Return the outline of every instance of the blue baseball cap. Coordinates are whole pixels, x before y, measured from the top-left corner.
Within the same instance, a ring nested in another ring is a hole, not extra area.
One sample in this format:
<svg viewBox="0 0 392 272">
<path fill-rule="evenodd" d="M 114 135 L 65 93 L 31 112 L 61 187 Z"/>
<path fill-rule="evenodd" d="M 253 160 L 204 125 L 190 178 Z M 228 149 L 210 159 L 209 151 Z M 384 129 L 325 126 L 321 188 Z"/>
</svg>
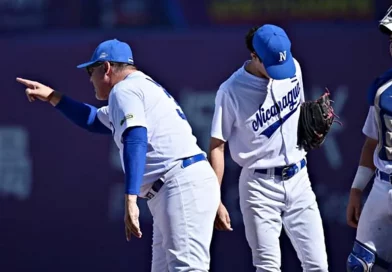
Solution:
<svg viewBox="0 0 392 272">
<path fill-rule="evenodd" d="M 291 52 L 291 42 L 286 33 L 283 29 L 277 26 L 269 24 L 266 24 L 261 27 L 255 32 L 252 43 L 255 51 L 263 63 L 269 76 L 273 79 L 280 80 L 290 78 L 294 76 L 296 72 L 295 64 Z"/>
<path fill-rule="evenodd" d="M 101 43 L 98 46 L 95 50 L 89 62 L 84 63 L 77 66 L 77 68 L 85 68 L 98 62 L 110 61 L 114 62 L 123 63 L 127 63 L 131 65 L 134 64 L 132 51 L 129 45 L 116 39 L 111 39 L 113 40 L 108 40 Z"/>
</svg>

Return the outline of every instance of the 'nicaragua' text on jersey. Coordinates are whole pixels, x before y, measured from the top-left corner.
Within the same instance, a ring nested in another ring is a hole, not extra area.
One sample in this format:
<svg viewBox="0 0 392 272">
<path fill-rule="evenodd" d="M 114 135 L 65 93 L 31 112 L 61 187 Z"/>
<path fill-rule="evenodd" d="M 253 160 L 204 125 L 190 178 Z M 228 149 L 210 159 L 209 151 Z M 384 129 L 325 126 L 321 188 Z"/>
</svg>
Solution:
<svg viewBox="0 0 392 272">
<path fill-rule="evenodd" d="M 289 92 L 278 101 L 272 101 L 275 103 L 272 105 L 265 105 L 265 103 L 260 104 L 258 111 L 253 119 L 252 123 L 252 127 L 255 132 L 261 132 L 260 134 L 265 136 L 269 138 L 279 127 L 282 123 L 286 121 L 297 109 L 299 105 L 300 92 L 300 88 L 298 80 L 293 79 L 296 84 Z M 271 125 L 271 119 L 273 123 Z"/>
<path fill-rule="evenodd" d="M 270 80 L 256 77 L 245 70 L 246 63 L 221 85 L 216 95 L 214 116 L 212 125 L 211 136 L 228 142 L 233 160 L 241 166 L 251 168 L 266 168 L 282 166 L 300 161 L 307 153 L 297 148 L 297 130 L 300 111 L 299 106 L 304 100 L 302 76 L 299 63 L 295 60 L 296 68 L 296 75 L 292 78 L 284 80 Z"/>
</svg>

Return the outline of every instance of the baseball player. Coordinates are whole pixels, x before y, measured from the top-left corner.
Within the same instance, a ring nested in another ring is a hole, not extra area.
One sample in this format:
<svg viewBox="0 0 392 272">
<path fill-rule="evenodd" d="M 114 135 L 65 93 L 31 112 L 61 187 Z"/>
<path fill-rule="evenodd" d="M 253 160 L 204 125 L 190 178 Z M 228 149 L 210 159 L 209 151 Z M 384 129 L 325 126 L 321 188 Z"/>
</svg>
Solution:
<svg viewBox="0 0 392 272">
<path fill-rule="evenodd" d="M 128 242 L 132 235 L 141 238 L 142 234 L 139 225 L 139 210 L 137 204 L 137 196 L 148 198 L 147 202 L 153 218 L 153 253 L 152 272 L 173 271 L 208 271 L 210 260 L 209 249 L 212 237 L 214 221 L 220 198 L 220 192 L 216 175 L 207 160 L 205 154 L 199 147 L 185 116 L 180 107 L 169 93 L 150 77 L 135 67 L 131 48 L 125 43 L 115 39 L 102 42 L 95 50 L 90 61 L 77 67 L 86 69 L 94 86 L 97 100 L 108 100 L 108 105 L 98 109 L 90 105 L 78 102 L 38 82 L 17 78 L 18 82 L 27 86 L 26 95 L 30 101 L 38 100 L 47 101 L 74 123 L 92 132 L 107 134 L 112 134 L 118 148 L 125 176 L 125 231 Z"/>
<path fill-rule="evenodd" d="M 246 37 L 246 43 L 252 58 L 247 61 L 222 84 L 216 94 L 215 107 L 211 130 L 210 159 L 221 185 L 224 169 L 224 148 L 226 141 L 230 148 L 231 157 L 242 169 L 239 180 L 240 206 L 244 222 L 247 241 L 252 251 L 253 263 L 257 271 L 280 271 L 281 263 L 281 256 L 279 238 L 283 226 L 295 249 L 305 271 L 328 271 L 327 257 L 322 222 L 315 196 L 309 180 L 306 164 L 305 151 L 297 146 L 297 130 L 301 104 L 304 100 L 304 93 L 300 64 L 291 55 L 291 42 L 283 29 L 274 25 L 266 24 L 259 28 L 256 27 L 250 30 Z M 218 230 L 232 230 L 229 215 L 222 202 L 218 209 L 215 225 Z"/>
<path fill-rule="evenodd" d="M 392 146 L 391 138 L 392 132 L 392 68 L 375 80 L 370 86 L 368 91 L 369 109 L 366 121 L 362 130 L 366 137 L 362 150 L 358 168 L 351 188 L 349 202 L 347 209 L 347 224 L 357 229 L 356 238 L 352 250 L 347 260 L 347 271 L 366 272 L 370 271 L 374 272 L 387 271 L 392 259 L 392 245 L 391 241 L 392 233 Z M 379 25 L 381 32 L 390 37 L 390 51 L 392 56 L 392 5 Z M 372 188 L 361 213 L 361 201 L 362 193 L 375 173 L 375 177 Z"/>
</svg>

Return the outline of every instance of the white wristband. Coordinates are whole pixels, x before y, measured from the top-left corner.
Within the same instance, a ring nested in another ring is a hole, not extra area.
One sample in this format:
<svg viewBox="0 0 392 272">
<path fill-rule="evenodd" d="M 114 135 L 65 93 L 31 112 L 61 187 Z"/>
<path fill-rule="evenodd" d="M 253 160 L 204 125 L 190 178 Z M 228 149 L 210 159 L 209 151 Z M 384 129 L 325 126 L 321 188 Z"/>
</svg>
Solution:
<svg viewBox="0 0 392 272">
<path fill-rule="evenodd" d="M 361 191 L 364 190 L 367 185 L 374 174 L 374 171 L 371 169 L 367 167 L 363 166 L 360 165 L 357 170 L 353 183 L 351 188 L 355 188 L 361 190 Z"/>
</svg>

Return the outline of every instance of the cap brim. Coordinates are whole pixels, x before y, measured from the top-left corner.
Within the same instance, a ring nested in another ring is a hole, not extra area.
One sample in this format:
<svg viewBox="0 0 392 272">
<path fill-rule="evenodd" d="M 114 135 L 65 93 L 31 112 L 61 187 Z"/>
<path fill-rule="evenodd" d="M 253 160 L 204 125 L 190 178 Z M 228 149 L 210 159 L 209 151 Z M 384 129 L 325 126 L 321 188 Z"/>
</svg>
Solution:
<svg viewBox="0 0 392 272">
<path fill-rule="evenodd" d="M 95 63 L 97 61 L 91 61 L 89 62 L 88 62 L 78 65 L 77 68 L 85 68 Z"/>
<path fill-rule="evenodd" d="M 265 67 L 268 74 L 272 79 L 281 80 L 290 78 L 294 77 L 296 73 L 296 69 L 294 61 L 292 57 L 282 64 L 277 65 L 273 65 L 266 67 Z"/>
</svg>

